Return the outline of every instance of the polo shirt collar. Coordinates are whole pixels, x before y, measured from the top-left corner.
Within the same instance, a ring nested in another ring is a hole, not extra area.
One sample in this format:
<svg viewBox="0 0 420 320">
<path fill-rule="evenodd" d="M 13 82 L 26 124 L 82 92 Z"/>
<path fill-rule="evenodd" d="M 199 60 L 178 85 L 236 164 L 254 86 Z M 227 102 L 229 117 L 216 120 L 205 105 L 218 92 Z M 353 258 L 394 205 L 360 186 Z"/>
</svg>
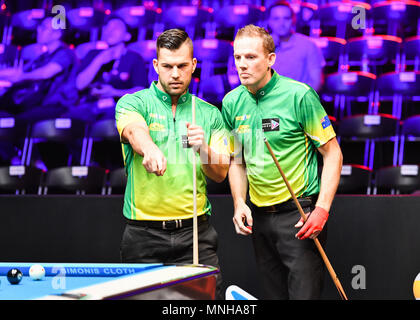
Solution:
<svg viewBox="0 0 420 320">
<path fill-rule="evenodd" d="M 279 78 L 279 76 L 277 72 L 273 69 L 271 69 L 272 75 L 272 76 L 269 82 L 262 88 L 257 91 L 253 96 L 258 99 L 260 99 L 267 95 L 274 87 L 276 84 Z M 245 89 L 251 94 L 252 96 L 252 93 L 247 90 L 249 89 Z"/>
<path fill-rule="evenodd" d="M 152 90 L 159 100 L 160 100 L 171 107 L 172 103 L 171 96 L 157 87 L 157 81 L 153 81 L 151 84 L 150 89 Z M 191 101 L 191 94 L 190 94 L 188 89 L 187 88 L 187 92 L 179 97 L 178 101 L 178 105 L 181 105 L 187 103 Z"/>
</svg>

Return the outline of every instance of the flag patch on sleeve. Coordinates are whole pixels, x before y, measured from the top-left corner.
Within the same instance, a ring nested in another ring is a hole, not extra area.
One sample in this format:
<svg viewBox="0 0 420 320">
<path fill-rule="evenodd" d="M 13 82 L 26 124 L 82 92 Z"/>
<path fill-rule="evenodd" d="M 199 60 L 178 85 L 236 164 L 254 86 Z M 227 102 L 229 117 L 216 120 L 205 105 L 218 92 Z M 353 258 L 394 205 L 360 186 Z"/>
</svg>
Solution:
<svg viewBox="0 0 420 320">
<path fill-rule="evenodd" d="M 331 125 L 331 122 L 328 116 L 328 115 L 321 119 L 322 128 L 325 129 Z"/>
</svg>

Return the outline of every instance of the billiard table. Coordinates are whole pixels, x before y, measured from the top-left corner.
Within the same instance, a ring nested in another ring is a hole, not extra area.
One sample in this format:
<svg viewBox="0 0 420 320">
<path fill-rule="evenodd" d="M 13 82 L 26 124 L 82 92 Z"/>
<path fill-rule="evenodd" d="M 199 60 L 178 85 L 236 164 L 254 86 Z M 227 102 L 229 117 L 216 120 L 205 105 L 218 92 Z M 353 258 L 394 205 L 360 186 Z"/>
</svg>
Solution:
<svg viewBox="0 0 420 320">
<path fill-rule="evenodd" d="M 215 298 L 216 274 L 220 271 L 216 268 L 203 265 L 184 265 L 155 263 L 147 264 L 115 264 L 81 263 L 21 263 L 5 262 L 0 264 L 0 300 L 59 300 L 63 299 L 92 300 L 137 299 L 181 300 L 190 299 L 209 300 Z M 45 268 L 46 274 L 44 280 L 32 280 L 29 276 L 29 268 L 34 264 L 40 264 Z M 6 276 L 10 268 L 17 268 L 23 273 L 23 277 L 19 284 L 10 284 Z"/>
</svg>

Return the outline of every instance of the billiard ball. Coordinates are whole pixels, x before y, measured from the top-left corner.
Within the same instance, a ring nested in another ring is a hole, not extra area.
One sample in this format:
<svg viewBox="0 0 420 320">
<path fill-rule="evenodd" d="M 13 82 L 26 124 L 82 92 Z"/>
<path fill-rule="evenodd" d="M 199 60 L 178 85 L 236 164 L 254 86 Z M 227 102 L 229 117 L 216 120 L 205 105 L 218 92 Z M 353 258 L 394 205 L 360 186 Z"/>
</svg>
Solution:
<svg viewBox="0 0 420 320">
<path fill-rule="evenodd" d="M 32 280 L 40 280 L 44 279 L 45 275 L 45 270 L 43 266 L 39 264 L 34 264 L 36 265 L 32 265 L 29 270 L 29 275 Z"/>
<path fill-rule="evenodd" d="M 12 284 L 19 284 L 22 279 L 23 275 L 21 271 L 19 269 L 13 268 L 8 271 L 7 276 L 8 281 Z"/>
</svg>

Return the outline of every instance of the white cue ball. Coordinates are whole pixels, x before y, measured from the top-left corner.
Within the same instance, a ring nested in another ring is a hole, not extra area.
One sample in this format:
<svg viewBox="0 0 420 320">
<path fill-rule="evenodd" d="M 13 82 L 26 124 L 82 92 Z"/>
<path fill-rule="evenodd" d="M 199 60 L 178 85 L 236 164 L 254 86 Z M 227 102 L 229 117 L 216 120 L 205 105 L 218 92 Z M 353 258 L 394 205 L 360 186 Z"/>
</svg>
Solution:
<svg viewBox="0 0 420 320">
<path fill-rule="evenodd" d="M 32 280 L 43 280 L 45 276 L 45 271 L 44 267 L 38 264 L 34 264 L 36 265 L 32 265 L 29 270 L 29 275 Z"/>
</svg>

